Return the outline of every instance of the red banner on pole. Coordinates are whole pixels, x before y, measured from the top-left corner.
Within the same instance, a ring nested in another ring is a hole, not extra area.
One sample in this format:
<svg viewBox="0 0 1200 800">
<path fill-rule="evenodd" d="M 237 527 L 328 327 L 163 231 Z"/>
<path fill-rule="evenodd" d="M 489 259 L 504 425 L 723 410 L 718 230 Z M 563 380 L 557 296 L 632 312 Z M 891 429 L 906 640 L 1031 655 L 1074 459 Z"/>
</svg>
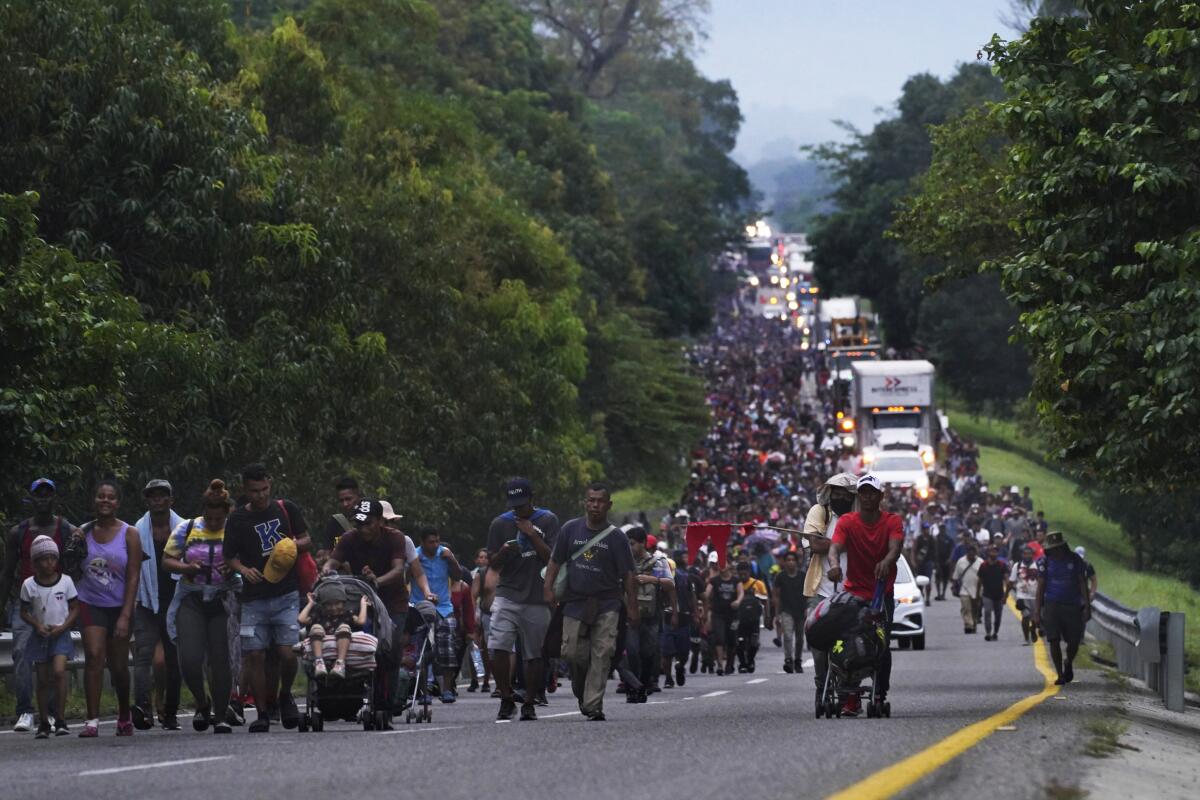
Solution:
<svg viewBox="0 0 1200 800">
<path fill-rule="evenodd" d="M 686 540 L 689 564 L 694 562 L 699 553 L 700 549 L 706 542 L 710 542 L 710 553 L 714 550 L 718 553 L 719 563 L 723 568 L 726 562 L 727 545 L 732 531 L 732 523 L 716 521 L 689 522 L 686 531 Z"/>
</svg>

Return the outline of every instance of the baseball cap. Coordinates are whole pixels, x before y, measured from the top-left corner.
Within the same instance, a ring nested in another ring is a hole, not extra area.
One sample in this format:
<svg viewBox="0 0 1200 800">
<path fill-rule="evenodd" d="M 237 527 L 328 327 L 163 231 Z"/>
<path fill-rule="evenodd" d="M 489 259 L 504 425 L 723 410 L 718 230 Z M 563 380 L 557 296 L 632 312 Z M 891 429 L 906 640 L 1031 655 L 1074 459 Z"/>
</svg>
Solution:
<svg viewBox="0 0 1200 800">
<path fill-rule="evenodd" d="M 150 480 L 145 486 L 143 490 L 143 495 L 146 495 L 155 490 L 165 490 L 169 495 L 173 495 L 173 487 L 169 481 L 160 478 Z"/>
<path fill-rule="evenodd" d="M 366 523 L 371 517 L 382 518 L 384 510 L 381 502 L 373 499 L 362 499 L 354 506 L 353 521 L 358 524 Z"/>
<path fill-rule="evenodd" d="M 658 541 L 656 547 L 660 551 L 664 552 L 668 552 L 669 549 L 665 541 Z"/>
<path fill-rule="evenodd" d="M 652 550 L 657 549 L 658 542 L 657 538 L 652 534 L 647 534 L 646 541 L 646 545 L 647 549 Z"/>
<path fill-rule="evenodd" d="M 264 567 L 263 574 L 265 579 L 271 583 L 279 583 L 291 572 L 297 557 L 297 549 L 294 539 L 288 538 L 283 538 L 276 543 Z"/>
<path fill-rule="evenodd" d="M 869 487 L 874 488 L 876 491 L 883 492 L 883 486 L 880 480 L 872 474 L 867 474 L 859 477 L 857 484 L 857 488 L 860 492 L 865 487 Z"/>
<path fill-rule="evenodd" d="M 1084 546 L 1077 546 L 1074 550 L 1075 554 L 1082 558 L 1086 559 L 1086 550 Z"/>
<path fill-rule="evenodd" d="M 40 477 L 35 480 L 32 483 L 29 490 L 30 494 L 34 493 L 40 488 L 47 485 L 52 491 L 56 491 L 56 485 L 51 479 L 44 477 Z"/>
<path fill-rule="evenodd" d="M 388 521 L 402 518 L 402 515 L 395 513 L 393 506 L 389 501 L 384 500 L 379 503 L 382 509 L 383 520 Z"/>
<path fill-rule="evenodd" d="M 516 508 L 524 505 L 531 500 L 533 493 L 532 485 L 529 480 L 522 478 L 515 478 L 508 482 L 505 489 L 507 505 L 510 508 Z"/>
<path fill-rule="evenodd" d="M 39 535 L 33 541 L 30 548 L 30 557 L 32 561 L 36 562 L 38 558 L 48 555 L 52 555 L 58 558 L 59 552 L 58 547 L 54 540 L 50 537 L 45 535 Z"/>
<path fill-rule="evenodd" d="M 710 552 L 708 556 L 708 564 L 719 563 L 719 554 L 715 551 Z"/>
<path fill-rule="evenodd" d="M 1049 550 L 1055 548 L 1067 546 L 1064 534 L 1060 531 L 1049 531 L 1046 536 L 1043 546 L 1043 550 Z"/>
</svg>

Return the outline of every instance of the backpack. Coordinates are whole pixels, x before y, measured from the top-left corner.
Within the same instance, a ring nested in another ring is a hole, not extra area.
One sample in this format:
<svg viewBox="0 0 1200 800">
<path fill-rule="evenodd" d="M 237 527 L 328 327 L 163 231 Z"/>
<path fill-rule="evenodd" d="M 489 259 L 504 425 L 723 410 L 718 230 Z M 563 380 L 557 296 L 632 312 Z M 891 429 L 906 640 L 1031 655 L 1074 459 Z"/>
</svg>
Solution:
<svg viewBox="0 0 1200 800">
<path fill-rule="evenodd" d="M 836 641 L 857 627 L 861 618 L 868 609 L 868 604 L 848 591 L 840 591 L 820 601 L 809 614 L 805 622 L 805 636 L 810 648 L 818 650 L 830 650 Z"/>
</svg>

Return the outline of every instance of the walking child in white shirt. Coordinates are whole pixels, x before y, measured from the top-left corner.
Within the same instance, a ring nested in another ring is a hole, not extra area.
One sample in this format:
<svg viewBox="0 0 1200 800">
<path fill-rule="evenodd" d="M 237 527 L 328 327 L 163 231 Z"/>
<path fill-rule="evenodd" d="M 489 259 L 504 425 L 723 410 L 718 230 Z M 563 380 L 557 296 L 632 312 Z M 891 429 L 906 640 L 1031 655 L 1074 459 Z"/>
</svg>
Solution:
<svg viewBox="0 0 1200 800">
<path fill-rule="evenodd" d="M 78 614 L 76 588 L 71 578 L 58 571 L 58 547 L 52 538 L 42 535 L 35 538 L 31 545 L 30 554 L 35 573 L 23 583 L 20 594 L 21 618 L 34 629 L 25 655 L 35 667 L 37 679 L 36 696 L 40 720 L 36 735 L 40 739 L 49 738 L 51 730 L 47 705 L 48 686 L 52 669 L 56 687 L 55 736 L 66 735 L 69 731 L 64 719 L 64 711 L 67 688 L 66 666 L 74 648 L 70 633 Z"/>
</svg>

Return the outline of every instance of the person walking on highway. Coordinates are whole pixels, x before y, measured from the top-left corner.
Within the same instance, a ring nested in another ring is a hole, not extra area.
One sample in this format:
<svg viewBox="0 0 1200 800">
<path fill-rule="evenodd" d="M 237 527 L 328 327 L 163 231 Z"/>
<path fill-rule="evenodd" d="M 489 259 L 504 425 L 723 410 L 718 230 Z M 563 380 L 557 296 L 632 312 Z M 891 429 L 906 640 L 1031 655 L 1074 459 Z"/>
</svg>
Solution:
<svg viewBox="0 0 1200 800">
<path fill-rule="evenodd" d="M 807 600 L 804 593 L 804 578 L 799 569 L 799 552 L 789 551 L 783 555 L 783 570 L 777 575 L 772 588 L 773 605 L 777 610 L 775 621 L 776 630 L 781 638 L 784 652 L 784 661 L 783 668 L 786 673 L 803 673 L 803 627 L 807 611 Z"/>
<path fill-rule="evenodd" d="M 8 532 L 5 544 L 3 570 L 0 574 L 0 623 L 6 623 L 12 632 L 13 679 L 16 703 L 14 711 L 17 718 L 13 730 L 17 732 L 27 732 L 34 728 L 32 666 L 25 654 L 33 629 L 22 619 L 17 595 L 26 580 L 34 575 L 35 568 L 31 554 L 32 543 L 38 536 L 47 535 L 60 553 L 78 530 L 64 518 L 55 513 L 56 485 L 51 479 L 42 477 L 32 481 L 27 500 L 33 509 L 33 515 L 12 527 Z M 50 705 L 55 705 L 53 694 Z"/>
<path fill-rule="evenodd" d="M 667 604 L 673 606 L 674 585 L 669 566 L 656 549 L 648 549 L 649 534 L 639 525 L 631 525 L 624 531 L 630 542 L 639 610 L 638 623 L 627 622 L 626 635 L 626 650 L 630 670 L 636 674 L 641 687 L 636 696 L 633 688 L 628 689 L 630 703 L 634 698 L 641 703 L 652 685 L 657 692 L 657 673 L 659 665 L 660 608 Z"/>
<path fill-rule="evenodd" d="M 1085 574 L 1088 585 L 1088 596 L 1089 602 L 1094 600 L 1098 587 L 1098 580 L 1095 568 L 1086 557 L 1086 549 L 1082 546 L 1076 546 L 1073 551 L 1083 560 L 1085 567 Z"/>
<path fill-rule="evenodd" d="M 1091 615 L 1091 604 L 1088 589 L 1084 560 L 1069 549 L 1063 533 L 1059 531 L 1051 531 L 1046 535 L 1044 544 L 1045 554 L 1038 562 L 1038 587 L 1033 621 L 1042 627 L 1049 646 L 1050 654 L 1058 675 L 1055 685 L 1065 685 L 1073 680 L 1073 662 L 1083 637 L 1085 626 Z M 1066 642 L 1065 660 L 1061 647 Z"/>
<path fill-rule="evenodd" d="M 977 622 L 976 606 L 979 593 L 979 570 L 981 566 L 975 541 L 967 541 L 966 552 L 956 563 L 952 577 L 953 587 L 960 600 L 964 634 L 975 634 Z"/>
<path fill-rule="evenodd" d="M 199 733 L 212 725 L 215 733 L 231 733 L 227 714 L 233 683 L 227 632 L 229 616 L 229 594 L 235 588 L 230 579 L 231 571 L 224 560 L 223 547 L 226 523 L 234 503 L 222 480 L 213 479 L 201 498 L 202 515 L 194 520 L 180 521 L 163 547 L 163 565 L 171 573 L 181 576 L 176 589 L 176 596 L 168 612 L 168 628 L 174 630 L 182 675 L 197 704 L 191 726 Z M 208 677 L 208 693 L 205 684 L 206 672 Z"/>
<path fill-rule="evenodd" d="M 804 585 L 804 593 L 807 598 L 827 598 L 834 594 L 838 587 L 828 576 L 828 572 L 835 566 L 839 567 L 839 573 L 845 573 L 847 564 L 844 554 L 836 560 L 831 557 L 831 541 L 840 518 L 854 510 L 856 506 L 858 479 L 852 474 L 843 472 L 830 477 L 817 492 L 817 503 L 808 510 L 802 533 L 810 535 L 804 537 L 811 555 Z M 828 659 L 826 651 L 813 649 L 816 691 L 821 692 L 824 685 Z"/>
<path fill-rule="evenodd" d="M 885 615 L 884 643 L 889 642 L 894 610 L 894 585 L 897 573 L 896 566 L 904 540 L 903 525 L 899 516 L 891 512 L 882 511 L 883 484 L 875 475 L 867 474 L 858 479 L 857 492 L 860 511 L 847 513 L 839 521 L 831 542 L 830 558 L 837 561 L 843 552 L 847 555 L 847 567 L 844 574 L 845 590 L 868 602 L 873 599 L 878 581 L 884 584 L 883 608 Z M 875 693 L 879 702 L 884 702 L 890 687 L 891 657 L 890 647 L 884 646 L 876 671 Z M 860 707 L 857 693 L 850 693 L 842 713 L 856 715 Z M 835 583 L 843 579 L 843 572 L 840 566 L 830 568 L 828 577 Z"/>
<path fill-rule="evenodd" d="M 121 497 L 120 490 L 115 481 L 105 479 L 98 483 L 94 495 L 95 520 L 75 533 L 69 545 L 78 552 L 84 553 L 81 579 L 78 583 L 79 619 L 85 656 L 86 721 L 79 737 L 92 738 L 98 736 L 99 711 L 104 669 L 108 668 L 118 703 L 117 736 L 132 736 L 134 731 L 130 709 L 129 643 L 133 625 L 133 614 L 143 556 L 140 537 L 134 528 L 116 517 Z"/>
<path fill-rule="evenodd" d="M 1022 628 L 1025 646 L 1037 642 L 1037 628 L 1032 619 L 1037 596 L 1038 568 L 1034 562 L 1032 546 L 1026 545 L 1022 549 L 1019 560 L 1012 566 L 1009 577 L 1009 586 L 1014 595 L 1016 607 L 1021 614 Z"/>
<path fill-rule="evenodd" d="M 286 499 L 272 500 L 272 480 L 263 464 L 250 464 L 242 470 L 242 485 L 249 502 L 229 515 L 223 539 L 224 562 L 242 577 L 240 640 L 244 672 L 257 705 L 257 719 L 248 727 L 251 733 L 269 732 L 271 697 L 277 688 L 280 718 L 284 728 L 293 729 L 299 724 L 299 712 L 291 692 L 297 669 L 297 659 L 293 647 L 299 640 L 299 581 L 296 566 L 298 554 L 311 546 L 307 525 L 298 506 Z M 278 660 L 278 681 L 268 669 L 267 649 L 273 650 Z"/>
<path fill-rule="evenodd" d="M 177 712 L 180 700 L 181 676 L 177 651 L 167 634 L 167 615 L 175 589 L 176 577 L 162 567 L 163 549 L 173 530 L 184 521 L 173 509 L 173 490 L 169 481 L 159 478 L 148 482 L 142 492 L 147 511 L 136 523 L 144 555 L 134 616 L 134 701 L 132 712 L 134 726 L 139 730 L 147 730 L 153 727 L 153 711 L 152 694 L 161 698 L 158 706 L 160 723 L 165 729 L 178 730 Z"/>
<path fill-rule="evenodd" d="M 78 614 L 77 592 L 73 580 L 59 570 L 58 547 L 50 537 L 41 534 L 33 542 L 30 553 L 36 573 L 24 581 L 20 591 L 21 617 L 33 630 L 29 641 L 27 657 L 37 673 L 36 697 L 40 719 L 36 739 L 50 738 L 53 719 L 54 735 L 61 736 L 70 733 L 65 721 L 65 701 L 67 694 L 67 663 L 75 651 L 70 633 Z M 50 685 L 54 685 L 56 702 L 53 717 L 49 712 Z"/>
<path fill-rule="evenodd" d="M 1007 565 L 999 559 L 998 545 L 993 545 L 988 548 L 986 560 L 979 566 L 979 585 L 977 591 L 977 599 L 982 605 L 983 622 L 985 629 L 985 641 L 997 641 L 1004 606 L 1007 596 Z"/>
<path fill-rule="evenodd" d="M 593 483 L 587 488 L 584 503 L 586 516 L 569 520 L 560 530 L 542 583 L 546 604 L 556 602 L 555 585 L 560 570 L 566 569 L 566 586 L 563 598 L 563 623 L 562 656 L 570 665 L 573 691 L 578 701 L 580 712 L 591 721 L 605 721 L 603 705 L 605 687 L 616 645 L 618 613 L 623 597 L 629 626 L 639 624 L 639 613 L 632 552 L 627 537 L 608 520 L 612 502 L 610 489 L 604 483 Z"/>
<path fill-rule="evenodd" d="M 705 594 L 705 605 L 708 611 L 707 625 L 710 637 L 710 643 L 716 659 L 716 674 L 720 676 L 732 672 L 733 661 L 736 644 L 733 627 L 736 611 L 744 600 L 744 591 L 742 583 L 737 579 L 727 558 L 724 564 L 719 564 L 719 570 L 716 576 L 709 578 Z"/>
<path fill-rule="evenodd" d="M 516 655 L 523 660 L 525 689 L 520 718 L 527 721 L 536 720 L 535 701 L 545 686 L 542 647 L 554 614 L 543 593 L 542 570 L 549 562 L 560 528 L 558 517 L 550 510 L 534 506 L 533 485 L 525 478 L 513 478 L 505 487 L 507 510 L 492 521 L 487 538 L 487 562 L 499 575 L 491 603 L 488 640 L 485 645 L 492 653 L 493 674 L 501 697 L 497 720 L 511 719 L 516 710 L 512 682 L 510 654 L 519 643 L 521 652 Z"/>
</svg>

